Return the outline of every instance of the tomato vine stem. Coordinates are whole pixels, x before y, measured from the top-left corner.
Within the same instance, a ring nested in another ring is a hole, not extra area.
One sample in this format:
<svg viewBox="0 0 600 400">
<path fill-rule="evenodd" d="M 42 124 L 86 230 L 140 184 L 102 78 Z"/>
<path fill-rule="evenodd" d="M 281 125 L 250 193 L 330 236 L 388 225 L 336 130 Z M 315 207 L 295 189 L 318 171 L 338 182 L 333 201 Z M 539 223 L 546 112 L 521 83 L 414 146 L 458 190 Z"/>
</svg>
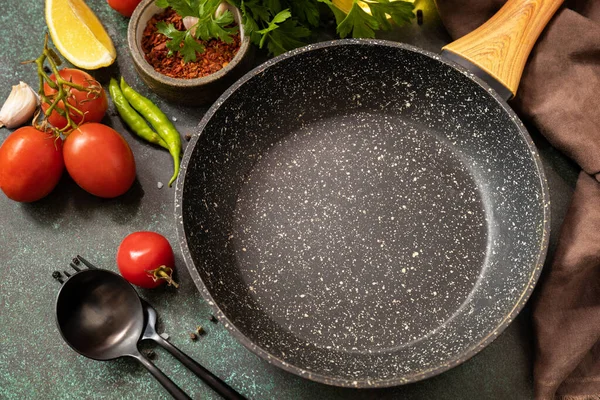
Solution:
<svg viewBox="0 0 600 400">
<path fill-rule="evenodd" d="M 23 62 L 24 65 L 29 63 L 36 64 L 39 81 L 39 88 L 38 92 L 41 102 L 48 104 L 50 106 L 43 112 L 37 111 L 31 124 L 38 129 L 44 131 L 52 131 L 56 136 L 67 135 L 73 130 L 77 128 L 78 124 L 73 120 L 72 116 L 77 115 L 81 116 L 81 120 L 79 124 L 83 123 L 85 115 L 76 105 L 82 102 L 78 102 L 72 92 L 74 90 L 87 93 L 87 99 L 83 101 L 89 101 L 99 97 L 102 91 L 101 86 L 88 81 L 88 86 L 80 85 L 65 79 L 60 76 L 58 68 L 62 63 L 55 51 L 48 47 L 48 35 L 46 34 L 44 40 L 44 47 L 42 53 L 37 59 Z M 49 124 L 49 118 L 52 112 L 56 112 L 67 120 L 66 126 L 60 129 Z M 47 61 L 54 76 L 54 80 L 50 78 L 44 69 L 44 64 Z M 44 83 L 57 92 L 51 94 L 46 94 L 44 90 Z M 75 104 L 72 104 L 73 99 Z"/>
<path fill-rule="evenodd" d="M 165 280 L 169 286 L 173 286 L 178 289 L 179 285 L 173 280 L 172 275 L 173 271 L 169 266 L 162 265 L 157 268 L 153 270 L 147 270 L 146 272 L 151 276 L 154 281 L 158 281 L 160 279 Z"/>
</svg>

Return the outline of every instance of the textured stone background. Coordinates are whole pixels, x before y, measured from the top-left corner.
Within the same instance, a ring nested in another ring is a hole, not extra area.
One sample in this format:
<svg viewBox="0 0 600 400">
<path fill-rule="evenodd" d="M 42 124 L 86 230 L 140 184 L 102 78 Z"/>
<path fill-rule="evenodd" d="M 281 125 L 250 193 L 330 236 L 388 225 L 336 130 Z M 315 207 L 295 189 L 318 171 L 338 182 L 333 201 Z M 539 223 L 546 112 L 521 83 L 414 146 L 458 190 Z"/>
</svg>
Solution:
<svg viewBox="0 0 600 400">
<path fill-rule="evenodd" d="M 135 155 L 138 171 L 134 187 L 121 198 L 110 200 L 98 199 L 82 191 L 66 174 L 52 194 L 35 204 L 17 204 L 0 195 L 0 262 L 2 273 L 0 284 L 0 399 L 95 399 L 99 398 L 150 399 L 169 398 L 165 391 L 142 367 L 129 360 L 97 362 L 78 355 L 63 342 L 55 325 L 54 304 L 59 284 L 50 277 L 53 270 L 65 269 L 73 255 L 80 254 L 101 267 L 116 270 L 114 259 L 119 242 L 129 233 L 139 230 L 152 230 L 162 233 L 174 244 L 180 290 L 139 291 L 159 312 L 159 331 L 169 332 L 172 342 L 249 398 L 258 399 L 357 399 L 378 398 L 429 399 L 523 399 L 532 397 L 531 368 L 533 346 L 527 310 L 491 345 L 466 363 L 446 373 L 423 382 L 402 387 L 379 390 L 354 390 L 330 387 L 299 378 L 269 365 L 237 343 L 222 325 L 208 322 L 209 308 L 199 295 L 190 278 L 178 249 L 173 213 L 173 189 L 156 187 L 158 182 L 166 183 L 172 174 L 169 153 L 143 143 L 124 129 L 111 106 L 104 122 L 121 132 L 130 144 Z M 2 50 L 0 60 L 0 100 L 7 98 L 11 86 L 22 80 L 36 88 L 37 80 L 33 66 L 19 64 L 25 60 L 36 58 L 41 50 L 45 28 L 43 1 L 4 0 L 0 21 Z M 88 0 L 88 4 L 99 16 L 113 39 L 119 55 L 115 65 L 93 73 L 105 86 L 110 76 L 123 75 L 132 86 L 155 101 L 168 115 L 177 119 L 175 124 L 182 134 L 192 133 L 205 110 L 169 105 L 150 93 L 134 72 L 126 42 L 127 20 L 108 7 L 105 0 Z M 551 188 L 553 205 L 553 246 L 573 185 L 576 169 L 534 133 L 534 137 L 542 152 Z M 408 42 L 436 52 L 448 38 L 436 15 L 432 0 L 416 1 L 425 12 L 425 25 L 406 27 L 380 37 Z M 219 397 L 160 348 L 155 363 L 194 398 L 215 399 Z M 187 335 L 199 324 L 203 325 L 208 333 L 195 343 Z M 0 130 L 0 140 L 4 140 L 11 132 L 4 128 Z"/>
</svg>

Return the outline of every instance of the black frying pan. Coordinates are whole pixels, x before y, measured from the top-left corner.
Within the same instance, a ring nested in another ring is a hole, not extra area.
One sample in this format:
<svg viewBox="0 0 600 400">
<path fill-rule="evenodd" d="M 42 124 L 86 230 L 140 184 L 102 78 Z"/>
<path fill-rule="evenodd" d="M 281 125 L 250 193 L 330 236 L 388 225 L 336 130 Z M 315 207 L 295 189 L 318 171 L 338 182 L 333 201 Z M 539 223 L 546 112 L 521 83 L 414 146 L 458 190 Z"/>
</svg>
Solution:
<svg viewBox="0 0 600 400">
<path fill-rule="evenodd" d="M 478 31 L 445 48 L 456 61 L 466 56 L 468 69 L 412 46 L 376 40 L 340 40 L 308 46 L 268 61 L 239 80 L 209 110 L 186 151 L 176 195 L 176 211 L 183 254 L 196 285 L 228 329 L 250 350 L 277 366 L 310 379 L 339 386 L 384 387 L 415 381 L 447 370 L 474 355 L 502 332 L 524 305 L 537 281 L 545 255 L 549 232 L 548 192 L 539 159 L 528 133 L 500 94 L 473 74 L 483 77 L 507 97 L 515 90 L 529 49 L 561 1 L 510 1 L 496 17 Z M 511 68 L 499 61 L 498 54 L 509 59 Z M 504 19 L 504 30 L 496 30 Z"/>
</svg>

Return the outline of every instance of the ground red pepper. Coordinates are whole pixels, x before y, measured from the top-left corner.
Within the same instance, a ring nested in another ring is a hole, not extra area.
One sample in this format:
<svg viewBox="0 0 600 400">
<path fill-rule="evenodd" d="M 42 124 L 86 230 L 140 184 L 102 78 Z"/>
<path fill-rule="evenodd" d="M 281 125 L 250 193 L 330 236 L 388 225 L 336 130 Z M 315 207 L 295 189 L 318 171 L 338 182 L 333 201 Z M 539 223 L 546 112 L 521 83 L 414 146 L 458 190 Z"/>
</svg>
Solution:
<svg viewBox="0 0 600 400">
<path fill-rule="evenodd" d="M 197 54 L 197 60 L 184 63 L 183 58 L 177 52 L 169 57 L 166 42 L 170 39 L 157 31 L 156 24 L 162 21 L 173 24 L 177 30 L 185 31 L 182 19 L 173 9 L 168 8 L 162 12 L 152 17 L 148 22 L 142 36 L 141 46 L 146 59 L 157 72 L 175 78 L 192 79 L 206 76 L 216 72 L 226 66 L 234 57 L 240 47 L 240 37 L 239 32 L 231 37 L 235 40 L 230 44 L 217 39 L 212 39 L 208 41 L 198 40 L 206 48 L 202 54 Z"/>
</svg>

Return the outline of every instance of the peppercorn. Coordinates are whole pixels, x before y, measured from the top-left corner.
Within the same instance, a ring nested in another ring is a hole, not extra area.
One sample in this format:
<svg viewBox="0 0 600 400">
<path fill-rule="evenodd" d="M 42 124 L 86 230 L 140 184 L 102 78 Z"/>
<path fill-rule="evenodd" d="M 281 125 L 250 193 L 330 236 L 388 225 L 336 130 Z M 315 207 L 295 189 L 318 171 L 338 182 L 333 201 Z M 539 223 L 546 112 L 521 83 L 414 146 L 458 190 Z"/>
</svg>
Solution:
<svg viewBox="0 0 600 400">
<path fill-rule="evenodd" d="M 56 280 L 58 280 L 61 284 L 62 282 L 62 276 L 60 272 L 59 271 L 55 271 L 52 273 L 52 277 Z"/>
</svg>

